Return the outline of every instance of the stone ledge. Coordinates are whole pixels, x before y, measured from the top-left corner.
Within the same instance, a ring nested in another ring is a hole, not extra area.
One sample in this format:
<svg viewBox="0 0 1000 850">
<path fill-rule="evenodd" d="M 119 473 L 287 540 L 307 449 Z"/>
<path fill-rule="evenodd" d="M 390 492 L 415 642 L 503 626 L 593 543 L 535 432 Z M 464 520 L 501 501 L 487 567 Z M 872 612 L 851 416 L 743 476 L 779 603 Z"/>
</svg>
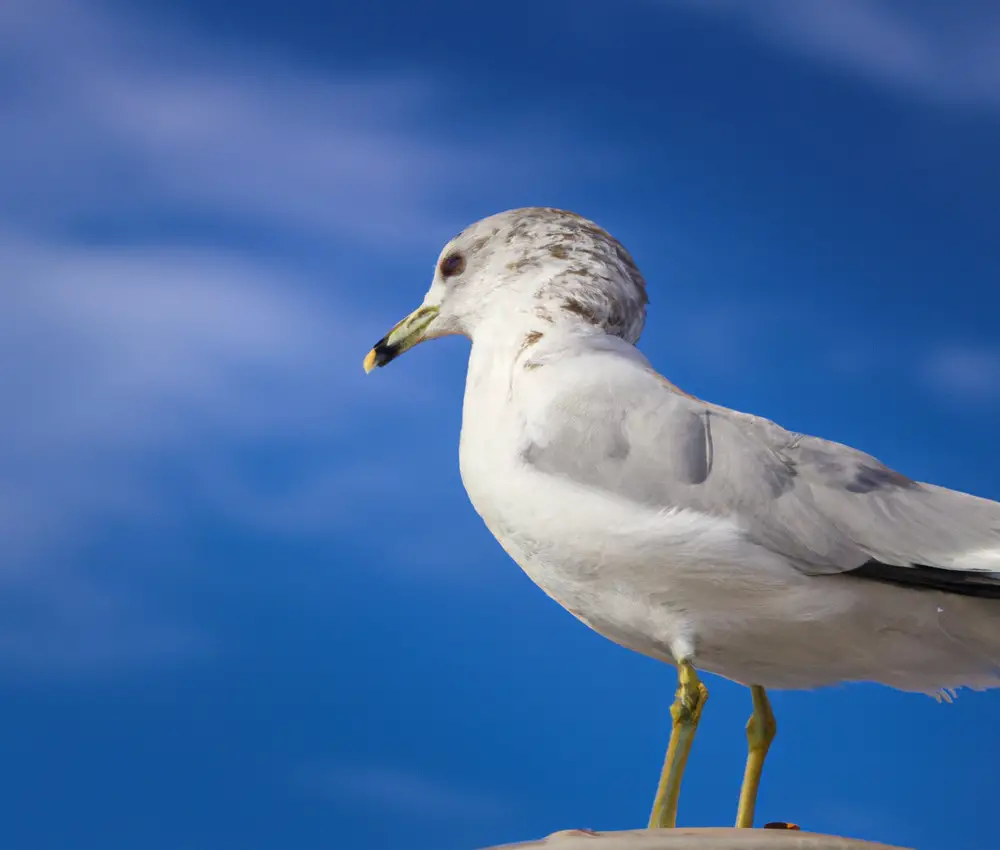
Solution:
<svg viewBox="0 0 1000 850">
<path fill-rule="evenodd" d="M 880 843 L 795 830 L 772 829 L 700 828 L 680 828 L 675 829 L 635 830 L 604 832 L 585 830 L 562 830 L 542 839 L 485 848 L 481 850 L 518 850 L 522 848 L 545 848 L 549 850 L 913 850 Z"/>
</svg>

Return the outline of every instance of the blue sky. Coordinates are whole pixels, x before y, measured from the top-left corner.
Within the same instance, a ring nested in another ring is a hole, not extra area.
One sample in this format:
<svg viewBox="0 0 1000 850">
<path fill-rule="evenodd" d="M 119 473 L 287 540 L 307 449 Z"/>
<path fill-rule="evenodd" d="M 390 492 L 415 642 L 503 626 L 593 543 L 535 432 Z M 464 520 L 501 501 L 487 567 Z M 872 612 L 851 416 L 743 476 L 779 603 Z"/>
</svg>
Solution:
<svg viewBox="0 0 1000 850">
<path fill-rule="evenodd" d="M 4 850 L 328 850 L 464 850 L 574 827 L 613 829 L 644 825 L 666 740 L 674 671 L 602 640 L 548 600 L 505 556 L 468 505 L 458 474 L 457 445 L 467 342 L 454 337 L 423 347 L 368 379 L 359 365 L 370 344 L 421 299 L 441 245 L 468 222 L 513 206 L 563 206 L 595 219 L 626 243 L 649 279 L 652 304 L 641 348 L 672 381 L 702 397 L 858 446 L 914 477 L 1000 499 L 999 239 L 1000 15 L 989 3 L 672 0 L 373 3 L 10 0 L 0 6 L 0 406 L 0 785 Z M 974 850 L 994 843 L 1000 694 L 963 693 L 953 706 L 868 685 L 772 696 L 780 724 L 761 795 L 758 817 L 927 849 Z M 742 769 L 748 693 L 709 676 L 710 699 L 683 789 L 682 824 L 731 823 Z"/>
</svg>

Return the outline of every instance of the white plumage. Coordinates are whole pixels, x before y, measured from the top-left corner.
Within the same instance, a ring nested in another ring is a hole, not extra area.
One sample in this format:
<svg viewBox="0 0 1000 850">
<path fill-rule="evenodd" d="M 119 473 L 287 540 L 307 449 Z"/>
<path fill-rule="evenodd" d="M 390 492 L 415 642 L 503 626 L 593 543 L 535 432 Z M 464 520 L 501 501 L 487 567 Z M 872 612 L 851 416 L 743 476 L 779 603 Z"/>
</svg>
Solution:
<svg viewBox="0 0 1000 850">
<path fill-rule="evenodd" d="M 751 822 L 756 779 L 774 727 L 762 688 L 804 688 L 844 681 L 873 681 L 905 690 L 933 693 L 961 687 L 990 688 L 1000 683 L 1000 503 L 912 480 L 853 448 L 785 430 L 773 422 L 694 399 L 659 375 L 635 346 L 645 317 L 645 282 L 625 248 L 599 227 L 569 212 L 531 207 L 480 220 L 446 245 L 425 303 L 373 348 L 365 367 L 380 366 L 422 339 L 459 332 L 473 339 L 464 404 L 460 454 L 462 478 L 474 507 L 501 545 L 543 591 L 599 633 L 631 649 L 682 666 L 675 724 L 695 728 L 701 707 L 694 667 L 756 687 L 755 716 L 767 729 L 753 736 L 740 824 Z M 666 772 L 663 822 L 671 823 L 684 756 Z"/>
</svg>

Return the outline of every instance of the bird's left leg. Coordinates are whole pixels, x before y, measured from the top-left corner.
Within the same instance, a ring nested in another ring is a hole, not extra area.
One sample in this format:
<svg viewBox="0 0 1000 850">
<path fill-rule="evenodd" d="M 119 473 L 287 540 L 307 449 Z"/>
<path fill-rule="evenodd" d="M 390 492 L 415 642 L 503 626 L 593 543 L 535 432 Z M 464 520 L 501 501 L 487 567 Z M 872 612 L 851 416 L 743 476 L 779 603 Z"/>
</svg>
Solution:
<svg viewBox="0 0 1000 850">
<path fill-rule="evenodd" d="M 748 745 L 748 754 L 738 808 L 736 827 L 748 828 L 753 826 L 756 802 L 764 761 L 777 730 L 775 718 L 765 688 L 754 684 L 751 688 L 753 712 L 746 726 Z"/>
<path fill-rule="evenodd" d="M 690 662 L 684 661 L 678 664 L 679 686 L 671 708 L 672 728 L 670 739 L 656 794 L 648 828 L 670 828 L 675 827 L 681 780 L 704 704 L 707 699 L 708 693 Z"/>
</svg>

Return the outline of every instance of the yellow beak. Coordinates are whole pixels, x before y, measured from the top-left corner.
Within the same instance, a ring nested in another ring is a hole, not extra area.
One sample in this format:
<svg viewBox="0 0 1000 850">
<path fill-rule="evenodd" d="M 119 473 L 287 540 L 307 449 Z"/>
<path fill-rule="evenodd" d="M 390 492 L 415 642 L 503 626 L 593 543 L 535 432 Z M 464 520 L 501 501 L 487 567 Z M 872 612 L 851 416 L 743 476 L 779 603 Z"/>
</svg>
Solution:
<svg viewBox="0 0 1000 850">
<path fill-rule="evenodd" d="M 424 331 L 439 312 L 439 307 L 426 305 L 419 308 L 394 326 L 382 339 L 378 341 L 364 359 L 363 366 L 366 373 L 370 373 L 374 368 L 384 366 L 413 346 L 424 340 Z"/>
</svg>

